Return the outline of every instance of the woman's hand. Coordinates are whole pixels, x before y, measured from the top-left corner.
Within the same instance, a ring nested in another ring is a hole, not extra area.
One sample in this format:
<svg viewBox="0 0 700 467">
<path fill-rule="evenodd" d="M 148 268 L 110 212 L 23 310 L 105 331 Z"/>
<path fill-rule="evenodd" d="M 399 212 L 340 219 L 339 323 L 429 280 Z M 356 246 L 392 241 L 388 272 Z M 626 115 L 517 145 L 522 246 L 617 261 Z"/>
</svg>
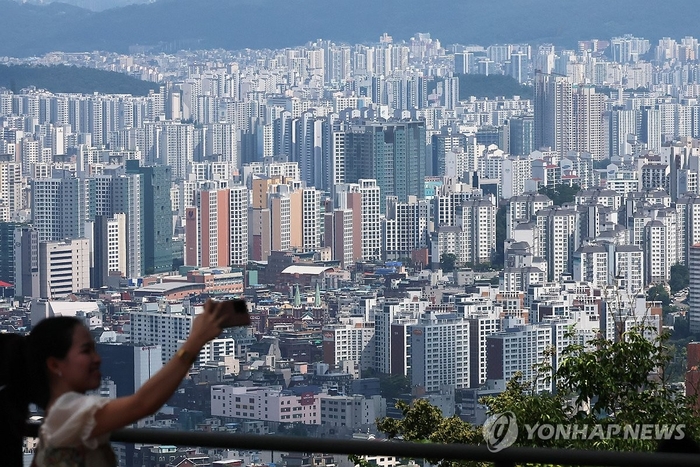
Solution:
<svg viewBox="0 0 700 467">
<path fill-rule="evenodd" d="M 197 347 L 197 351 L 208 342 L 220 335 L 224 327 L 225 317 L 221 312 L 217 302 L 209 299 L 204 303 L 204 311 L 196 316 L 193 322 L 188 340 L 192 340 Z"/>
<path fill-rule="evenodd" d="M 229 327 L 246 326 L 251 324 L 251 321 L 246 302 L 242 299 L 237 299 L 231 300 L 216 303 L 217 310 L 223 314 L 225 321 L 223 327 Z"/>
<path fill-rule="evenodd" d="M 204 311 L 198 315 L 194 319 L 190 335 L 190 339 L 194 340 L 195 345 L 201 347 L 211 340 L 219 336 L 225 327 L 240 326 L 250 325 L 250 317 L 246 309 L 241 309 L 241 303 L 244 307 L 246 302 L 240 301 L 230 301 L 218 302 L 208 299 L 204 305 Z"/>
</svg>

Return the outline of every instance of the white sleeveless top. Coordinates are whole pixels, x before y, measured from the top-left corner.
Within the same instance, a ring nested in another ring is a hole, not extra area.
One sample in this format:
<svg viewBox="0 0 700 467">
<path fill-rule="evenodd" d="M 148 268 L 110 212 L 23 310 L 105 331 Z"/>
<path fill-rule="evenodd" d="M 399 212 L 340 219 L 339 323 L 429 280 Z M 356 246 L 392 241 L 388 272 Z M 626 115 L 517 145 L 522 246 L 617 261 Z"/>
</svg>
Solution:
<svg viewBox="0 0 700 467">
<path fill-rule="evenodd" d="M 95 425 L 94 414 L 111 400 L 97 396 L 90 396 L 73 392 L 68 392 L 59 397 L 52 406 L 39 431 L 39 443 L 32 466 L 40 467 L 116 467 L 116 459 L 109 443 L 109 433 L 92 439 L 90 435 Z"/>
</svg>

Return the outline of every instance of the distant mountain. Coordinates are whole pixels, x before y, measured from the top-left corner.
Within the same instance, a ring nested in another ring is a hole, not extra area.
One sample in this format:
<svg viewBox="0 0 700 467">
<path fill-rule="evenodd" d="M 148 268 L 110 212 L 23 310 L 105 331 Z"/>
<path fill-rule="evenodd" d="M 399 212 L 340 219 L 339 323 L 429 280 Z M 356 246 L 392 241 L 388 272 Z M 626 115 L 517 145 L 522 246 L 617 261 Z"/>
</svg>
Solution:
<svg viewBox="0 0 700 467">
<path fill-rule="evenodd" d="M 122 7 L 133 4 L 151 3 L 154 0 L 62 0 L 14 0 L 20 3 L 39 5 L 46 5 L 52 3 L 64 3 L 93 11 L 101 11 L 112 8 Z"/>
<path fill-rule="evenodd" d="M 349 43 L 374 42 L 384 31 L 398 39 L 407 39 L 417 32 L 429 32 L 444 43 L 481 44 L 512 42 L 549 42 L 574 47 L 577 40 L 594 38 L 607 39 L 615 35 L 630 33 L 653 40 L 666 36 L 677 38 L 698 33 L 700 12 L 694 0 L 666 0 L 663 5 L 629 0 L 455 0 L 449 2 L 434 0 L 356 0 L 350 1 L 312 0 L 160 0 L 154 3 L 128 6 L 97 12 L 57 3 L 42 6 L 18 3 L 12 0 L 0 0 L 0 30 L 4 34 L 0 46 L 0 55 L 25 56 L 57 50 L 70 51 L 108 50 L 126 52 L 131 45 L 169 45 L 174 48 L 276 48 L 299 45 L 320 38 Z"/>
<path fill-rule="evenodd" d="M 95 92 L 110 94 L 118 94 L 147 95 L 151 89 L 158 90 L 159 84 L 140 80 L 121 73 L 63 65 L 53 66 L 10 66 L 0 65 L 0 86 L 16 92 L 26 87 L 33 86 L 56 93 L 76 93 L 91 94 Z"/>
</svg>

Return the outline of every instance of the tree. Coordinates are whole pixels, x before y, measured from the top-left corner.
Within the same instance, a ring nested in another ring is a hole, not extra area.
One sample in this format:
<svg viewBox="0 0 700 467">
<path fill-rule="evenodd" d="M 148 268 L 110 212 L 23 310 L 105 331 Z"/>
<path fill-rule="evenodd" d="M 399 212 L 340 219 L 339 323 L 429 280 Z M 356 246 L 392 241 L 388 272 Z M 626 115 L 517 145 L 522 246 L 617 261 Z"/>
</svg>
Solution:
<svg viewBox="0 0 700 467">
<path fill-rule="evenodd" d="M 647 301 L 657 301 L 661 302 L 662 306 L 662 311 L 664 315 L 673 311 L 674 311 L 674 307 L 671 307 L 671 299 L 667 289 L 663 284 L 659 284 L 650 288 L 647 292 Z"/>
<path fill-rule="evenodd" d="M 700 431 L 700 423 L 694 413 L 695 398 L 674 391 L 669 383 L 669 366 L 681 356 L 674 356 L 668 345 L 668 333 L 652 339 L 646 338 L 651 328 L 641 325 L 611 340 L 599 336 L 584 344 L 575 342 L 562 350 L 558 368 L 552 373 L 552 363 L 556 350 L 549 349 L 543 362 L 537 366 L 536 377 L 528 382 L 518 373 L 508 382 L 504 392 L 480 399 L 490 414 L 513 412 L 519 426 L 549 424 L 601 426 L 605 432 L 612 424 L 625 425 L 653 424 L 685 425 L 684 434 L 696 439 Z M 391 438 L 400 438 L 411 441 L 484 443 L 483 435 L 478 428 L 454 418 L 443 418 L 438 409 L 423 400 L 416 400 L 411 407 L 403 401 L 397 404 L 404 416 L 400 420 L 385 418 L 377 421 L 377 428 Z M 652 451 L 657 449 L 657 442 L 652 439 L 634 439 L 622 436 L 590 440 L 585 437 L 576 438 L 554 437 L 547 439 L 528 436 L 528 430 L 519 429 L 516 444 L 521 446 Z M 535 393 L 536 383 L 542 379 L 553 381 L 556 390 L 552 393 Z M 478 463 L 456 463 L 442 461 L 440 466 L 473 465 Z M 567 336 L 574 341 L 575 334 L 571 330 Z"/>
<path fill-rule="evenodd" d="M 148 95 L 149 91 L 158 91 L 159 84 L 138 79 L 122 73 L 100 70 L 84 67 L 60 65 L 50 66 L 12 65 L 0 65 L 0 87 L 9 87 L 14 92 L 25 87 L 32 86 L 57 93 L 64 92 L 69 92 L 90 94 L 94 92 L 137 95 L 142 96 Z"/>
<path fill-rule="evenodd" d="M 517 95 L 524 99 L 532 99 L 533 91 L 533 86 L 522 85 L 515 79 L 509 76 L 501 75 L 458 74 L 459 82 L 459 100 L 466 100 L 473 96 L 481 98 L 485 97 L 493 99 L 499 96 L 505 96 L 510 97 Z M 438 86 L 435 81 L 431 81 L 429 85 L 429 93 Z"/>
<path fill-rule="evenodd" d="M 673 339 L 685 339 L 690 335 L 688 318 L 686 317 L 676 316 L 674 320 L 673 331 Z"/>
<path fill-rule="evenodd" d="M 483 437 L 481 429 L 463 421 L 456 415 L 448 418 L 444 417 L 439 409 L 423 399 L 419 399 L 410 404 L 400 400 L 395 405 L 403 414 L 403 419 L 395 419 L 387 417 L 377 420 L 377 428 L 386 434 L 389 439 L 400 439 L 413 442 L 424 442 L 448 444 L 453 443 L 476 444 L 483 444 Z M 482 467 L 489 465 L 481 462 L 459 462 L 436 459 L 427 459 L 430 463 L 445 467 L 467 466 Z M 368 463 L 355 456 L 349 457 L 357 465 L 368 467 Z"/>
<path fill-rule="evenodd" d="M 634 330 L 626 332 L 615 342 L 599 336 L 587 346 L 576 344 L 567 347 L 561 364 L 556 373 L 558 392 L 574 395 L 578 410 L 573 413 L 573 419 L 590 423 L 615 424 L 685 424 L 687 428 L 686 434 L 695 437 L 700 433 L 693 408 L 695 399 L 673 390 L 669 381 L 669 369 L 672 358 L 672 353 L 668 344 L 669 334 L 665 333 L 653 339 L 644 337 L 652 328 L 648 326 L 640 326 Z M 598 447 L 634 450 L 655 450 L 657 441 L 640 439 L 636 440 L 615 439 L 598 441 Z M 580 410 L 584 404 L 590 405 L 590 410 Z"/>
<path fill-rule="evenodd" d="M 393 400 L 404 394 L 410 393 L 410 380 L 404 375 L 390 375 L 381 373 L 379 374 L 380 386 L 380 392 L 382 397 L 389 401 Z"/>
<path fill-rule="evenodd" d="M 686 265 L 680 264 L 676 264 L 671 267 L 670 274 L 670 278 L 669 285 L 672 293 L 677 292 L 689 286 L 689 271 Z"/>
<path fill-rule="evenodd" d="M 443 253 L 440 258 L 440 262 L 441 268 L 445 273 L 451 272 L 454 270 L 457 259 L 456 255 L 451 253 Z"/>
<path fill-rule="evenodd" d="M 557 185 L 555 188 L 544 187 L 540 188 L 539 193 L 543 194 L 549 197 L 555 206 L 561 206 L 564 204 L 573 202 L 577 193 L 581 190 L 580 186 L 576 184 L 570 185 Z"/>
<path fill-rule="evenodd" d="M 491 271 L 495 268 L 494 267 L 491 263 L 470 263 L 472 262 L 465 264 L 466 267 L 474 271 L 475 272 L 486 272 Z"/>
</svg>

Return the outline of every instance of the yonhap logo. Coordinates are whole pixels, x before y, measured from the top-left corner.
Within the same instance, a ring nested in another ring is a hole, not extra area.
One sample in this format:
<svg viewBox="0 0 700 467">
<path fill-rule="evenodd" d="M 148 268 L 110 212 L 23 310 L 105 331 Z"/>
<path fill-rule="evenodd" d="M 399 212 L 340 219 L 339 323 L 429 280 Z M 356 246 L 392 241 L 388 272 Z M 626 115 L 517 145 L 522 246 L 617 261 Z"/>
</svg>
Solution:
<svg viewBox="0 0 700 467">
<path fill-rule="evenodd" d="M 490 452 L 498 452 L 513 445 L 518 437 L 518 427 L 516 417 L 513 412 L 505 412 L 492 415 L 486 420 L 483 426 L 483 435 Z"/>
<path fill-rule="evenodd" d="M 615 438 L 643 440 L 654 440 L 683 439 L 685 436 L 686 424 L 619 424 L 610 419 L 606 423 L 589 424 L 563 423 L 553 424 L 547 423 L 523 424 L 523 438 L 528 441 L 537 440 L 545 442 L 563 440 L 588 442 Z M 491 415 L 485 422 L 483 426 L 483 435 L 490 452 L 498 452 L 511 446 L 518 440 L 519 429 L 516 417 L 513 412 L 504 412 Z"/>
</svg>

